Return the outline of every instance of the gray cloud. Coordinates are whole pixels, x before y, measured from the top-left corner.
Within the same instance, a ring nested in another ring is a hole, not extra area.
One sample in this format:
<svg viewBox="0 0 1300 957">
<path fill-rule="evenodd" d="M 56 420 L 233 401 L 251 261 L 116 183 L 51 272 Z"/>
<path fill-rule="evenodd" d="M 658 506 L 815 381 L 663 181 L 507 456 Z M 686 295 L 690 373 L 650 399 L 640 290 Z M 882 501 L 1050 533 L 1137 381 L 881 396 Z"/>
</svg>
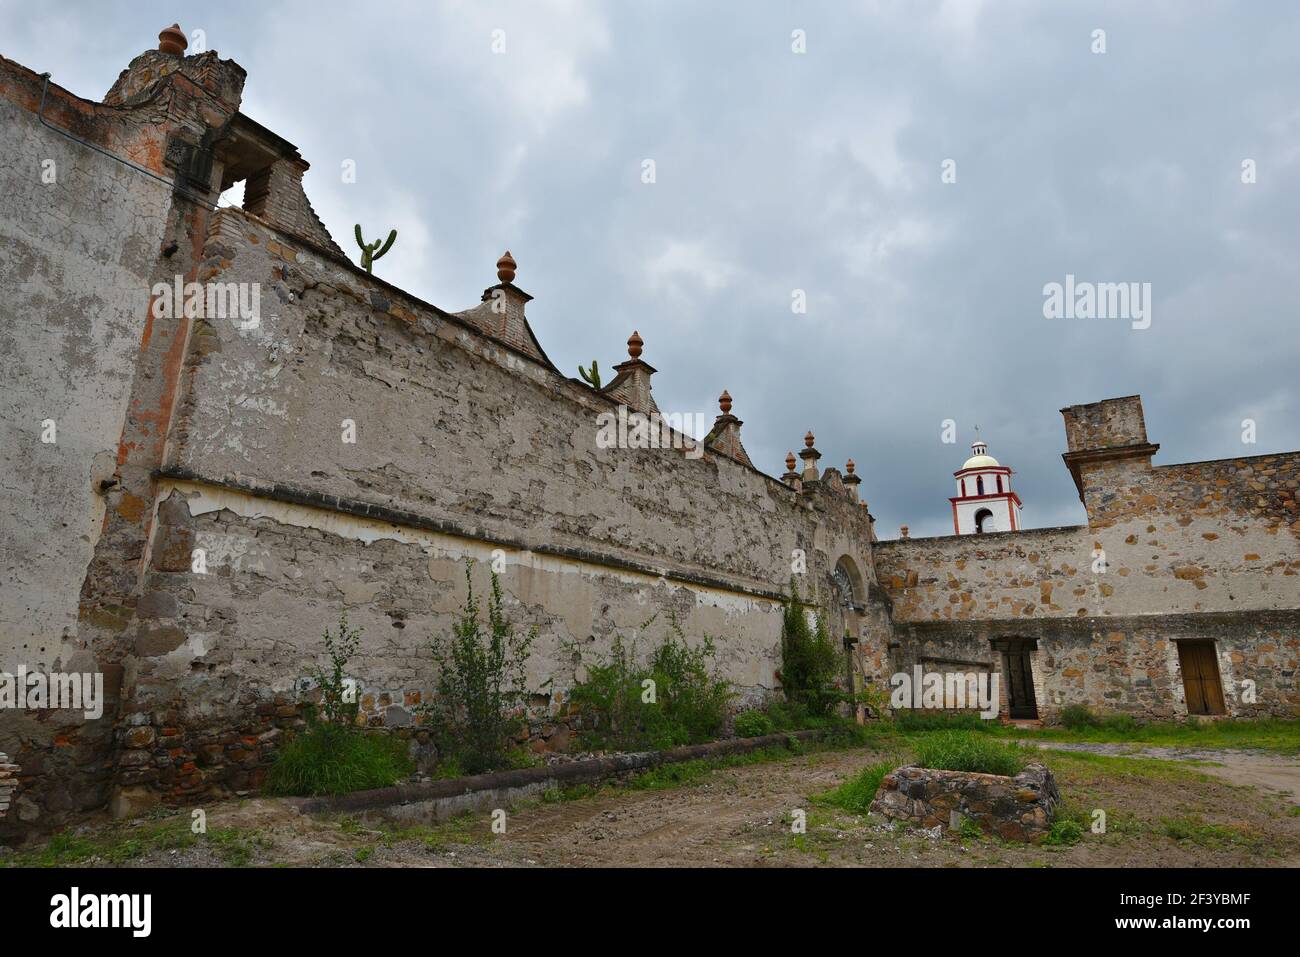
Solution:
<svg viewBox="0 0 1300 957">
<path fill-rule="evenodd" d="M 537 335 L 560 368 L 620 361 L 629 331 L 640 329 L 664 409 L 713 412 L 721 388 L 731 390 L 753 460 L 772 474 L 811 427 L 829 465 L 855 458 L 883 537 L 905 522 L 919 535 L 950 531 L 947 499 L 976 423 L 1002 463 L 1014 466 L 1029 525 L 1081 522 L 1083 513 L 1064 467 L 1060 406 L 1141 391 L 1159 464 L 1299 448 L 1296 224 L 1300 210 L 1300 12 L 1287 3 L 977 3 L 743 4 L 464 3 L 436 5 L 187 5 L 167 3 L 0 6 L 6 55 L 93 99 L 173 18 L 249 70 L 244 111 L 298 145 L 312 165 L 306 188 L 344 249 L 358 220 L 369 236 L 396 225 L 401 238 L 377 272 L 450 310 L 476 303 L 503 248 L 515 253 Z M 1155 318 L 1147 331 L 1113 320 L 1044 320 L 1041 287 L 1070 273 L 1087 280 L 1152 282 Z M 1241 445 L 1240 421 L 1258 420 L 1259 445 Z M 956 419 L 960 445 L 940 444 L 940 422 Z M 807 291 L 808 314 L 791 314 L 792 289 Z M 1091 31 L 1107 30 L 1107 54 L 1090 53 Z M 956 159 L 957 183 L 940 183 L 940 162 Z M 1244 158 L 1258 162 L 1257 184 L 1240 183 Z M 806 30 L 807 54 L 791 53 L 791 30 Z M 343 160 L 357 161 L 357 183 L 340 183 Z M 656 161 L 657 183 L 641 183 L 642 160 Z M 492 53 L 492 30 L 505 30 L 506 53 Z"/>
</svg>

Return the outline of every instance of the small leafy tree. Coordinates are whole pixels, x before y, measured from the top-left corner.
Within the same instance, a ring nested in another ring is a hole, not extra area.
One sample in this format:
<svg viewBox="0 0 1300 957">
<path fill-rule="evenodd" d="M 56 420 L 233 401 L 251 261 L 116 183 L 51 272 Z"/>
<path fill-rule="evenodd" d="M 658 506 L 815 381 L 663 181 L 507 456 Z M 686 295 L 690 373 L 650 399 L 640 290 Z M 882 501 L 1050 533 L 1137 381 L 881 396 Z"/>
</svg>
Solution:
<svg viewBox="0 0 1300 957">
<path fill-rule="evenodd" d="M 320 716 L 324 723 L 351 727 L 355 725 L 358 708 L 354 687 L 346 676 L 347 665 L 356 652 L 362 633 L 360 628 L 349 628 L 346 611 L 341 611 L 336 635 L 327 630 L 322 635 L 330 665 L 328 670 L 317 667 L 313 670 L 313 676 L 321 690 Z"/>
<path fill-rule="evenodd" d="M 789 601 L 784 602 L 782 640 L 782 664 L 780 680 L 787 699 L 791 704 L 813 718 L 826 718 L 846 696 L 834 685 L 839 675 L 840 656 L 829 636 L 824 612 L 818 608 L 815 629 L 810 628 L 805 610 L 808 606 L 801 600 L 796 582 L 792 576 Z"/>
<path fill-rule="evenodd" d="M 424 709 L 444 760 L 455 760 L 466 773 L 478 773 L 506 764 L 512 734 L 518 723 L 516 712 L 526 699 L 525 667 L 531 645 L 538 635 L 535 628 L 520 636 L 506 616 L 499 576 L 492 570 L 486 627 L 480 619 L 481 604 L 473 589 L 471 560 L 466 559 L 465 570 L 468 592 L 466 603 L 449 637 L 431 642 L 437 673 L 435 699 Z"/>
</svg>

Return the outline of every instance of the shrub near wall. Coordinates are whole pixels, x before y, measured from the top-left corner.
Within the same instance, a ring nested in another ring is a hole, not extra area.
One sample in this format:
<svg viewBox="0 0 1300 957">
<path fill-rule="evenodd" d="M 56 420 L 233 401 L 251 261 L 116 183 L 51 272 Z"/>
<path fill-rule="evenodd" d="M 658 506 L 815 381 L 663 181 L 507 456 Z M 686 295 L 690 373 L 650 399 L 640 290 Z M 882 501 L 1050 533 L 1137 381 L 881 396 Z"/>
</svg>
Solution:
<svg viewBox="0 0 1300 957">
<path fill-rule="evenodd" d="M 675 617 L 670 620 L 668 633 L 644 662 L 639 659 L 635 642 L 627 644 L 617 635 L 610 653 L 587 666 L 587 677 L 572 688 L 569 701 L 578 708 L 584 729 L 584 740 L 590 747 L 629 750 L 649 748 L 662 749 L 710 741 L 722 736 L 733 691 L 711 666 L 717 650 L 708 635 L 699 648 L 690 648 Z"/>
</svg>

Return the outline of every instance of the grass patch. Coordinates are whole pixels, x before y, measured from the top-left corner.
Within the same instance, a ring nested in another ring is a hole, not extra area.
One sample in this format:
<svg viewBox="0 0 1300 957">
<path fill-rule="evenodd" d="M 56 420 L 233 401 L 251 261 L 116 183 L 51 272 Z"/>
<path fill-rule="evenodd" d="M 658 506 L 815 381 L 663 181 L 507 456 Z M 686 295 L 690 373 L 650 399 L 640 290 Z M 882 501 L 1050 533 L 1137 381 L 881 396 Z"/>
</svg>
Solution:
<svg viewBox="0 0 1300 957">
<path fill-rule="evenodd" d="M 915 741 L 917 764 L 921 767 L 1009 776 L 1017 775 L 1027 763 L 1025 749 L 1001 743 L 972 731 L 935 731 Z"/>
<path fill-rule="evenodd" d="M 997 725 L 989 729 L 998 735 L 1034 740 L 1109 743 L 1132 743 L 1159 746 L 1213 749 L 1217 748 L 1260 749 L 1288 755 L 1300 754 L 1300 720 L 1267 719 L 1137 723 L 1128 715 L 1093 715 L 1085 709 L 1077 709 L 1071 716 L 1072 727 L 1025 729 Z"/>
<path fill-rule="evenodd" d="M 0 867 L 63 867 L 102 863 L 114 866 L 124 866 L 153 854 L 207 846 L 227 865 L 242 866 L 250 862 L 256 849 L 270 847 L 271 843 L 258 833 L 234 828 L 211 828 L 205 835 L 191 832 L 191 818 L 186 814 L 175 814 L 160 821 L 144 823 L 123 823 L 86 835 L 64 833 L 55 835 L 42 847 L 17 853 L 0 861 Z"/>
<path fill-rule="evenodd" d="M 267 775 L 266 790 L 271 794 L 309 796 L 341 794 L 393 785 L 410 773 L 410 762 L 405 741 L 385 734 L 362 734 L 343 726 L 315 723 L 306 732 L 288 737 Z"/>
<path fill-rule="evenodd" d="M 1089 752 L 1045 750 L 1038 752 L 1038 758 L 1056 773 L 1067 771 L 1078 774 L 1092 771 L 1095 778 L 1124 779 L 1136 778 L 1174 782 L 1191 780 L 1204 782 L 1215 781 L 1212 777 L 1196 770 L 1197 766 L 1209 762 L 1178 761 L 1166 759 L 1097 754 Z"/>
<path fill-rule="evenodd" d="M 388 848 L 398 843 L 413 842 L 422 844 L 429 853 L 445 853 L 455 847 L 462 847 L 489 842 L 493 837 L 487 816 L 471 811 L 458 815 L 440 823 L 396 826 L 391 825 L 385 829 L 383 843 Z"/>
<path fill-rule="evenodd" d="M 1073 846 L 1081 841 L 1086 831 L 1085 826 L 1077 820 L 1070 818 L 1063 818 L 1059 818 L 1053 821 L 1048 834 L 1043 843 L 1050 846 Z"/>
<path fill-rule="evenodd" d="M 843 782 L 838 787 L 814 796 L 811 799 L 814 803 L 836 807 L 854 814 L 865 815 L 885 776 L 899 765 L 894 761 L 879 761 L 868 766 Z"/>
<path fill-rule="evenodd" d="M 1263 836 L 1247 826 L 1235 824 L 1224 825 L 1208 823 L 1196 815 L 1187 815 L 1176 818 L 1163 818 L 1160 823 L 1160 833 L 1174 840 L 1210 848 L 1233 847 L 1256 847 L 1263 843 Z"/>
<path fill-rule="evenodd" d="M 1001 727 L 997 721 L 983 719 L 975 712 L 942 712 L 918 710 L 902 710 L 895 715 L 894 724 L 898 731 L 905 734 L 928 732 L 961 730 L 975 732 L 983 732 L 992 731 Z"/>
<path fill-rule="evenodd" d="M 697 783 L 715 771 L 724 769 L 768 762 L 804 753 L 803 743 L 791 738 L 791 744 L 786 748 L 766 748 L 746 753 L 726 755 L 716 758 L 701 759 L 660 765 L 635 774 L 622 782 L 622 786 L 632 790 L 659 790 Z"/>
</svg>

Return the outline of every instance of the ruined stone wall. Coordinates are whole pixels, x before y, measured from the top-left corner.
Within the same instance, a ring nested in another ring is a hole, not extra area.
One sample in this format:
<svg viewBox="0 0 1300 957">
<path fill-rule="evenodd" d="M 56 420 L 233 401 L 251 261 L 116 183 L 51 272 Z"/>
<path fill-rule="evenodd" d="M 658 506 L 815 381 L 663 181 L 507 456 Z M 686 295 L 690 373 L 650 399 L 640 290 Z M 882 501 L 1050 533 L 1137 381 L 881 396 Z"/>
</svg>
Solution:
<svg viewBox="0 0 1300 957">
<path fill-rule="evenodd" d="M 107 671 L 79 619 L 80 597 L 88 566 L 102 536 L 108 506 L 100 485 L 114 481 L 141 345 L 148 337 L 149 278 L 159 254 L 171 205 L 169 187 L 43 125 L 37 118 L 43 78 L 6 60 L 0 63 L 0 269 L 5 293 L 0 299 L 0 574 L 0 671 L 103 673 Z M 10 785 L 21 785 L 0 831 L 52 822 L 103 802 L 112 714 L 88 722 L 78 709 L 0 710 L 0 750 L 10 755 Z M 145 103 L 130 120 L 49 85 L 43 117 L 50 124 L 142 164 L 156 164 L 163 153 L 162 107 Z M 119 556 L 118 565 L 130 566 L 130 556 Z"/>
<path fill-rule="evenodd" d="M 169 200 L 168 187 L 62 136 L 38 122 L 34 111 L 13 102 L 38 95 L 35 79 L 0 70 L 0 197 L 0 272 L 5 276 L 5 293 L 0 299 L 0 380 L 0 521 L 0 569 L 7 597 L 0 605 L 0 669 L 66 666 L 75 653 L 79 593 L 105 513 L 98 483 L 114 474 L 136 359 L 146 321 L 150 275 L 163 232 Z M 90 107 L 68 99 L 66 94 L 50 96 L 46 106 L 54 121 L 69 124 L 69 111 Z M 54 420 L 54 443 L 42 442 L 45 420 Z M 82 123 L 91 122 L 82 112 L 74 113 Z"/>
<path fill-rule="evenodd" d="M 616 407 L 611 401 L 467 329 L 465 325 L 254 223 L 224 212 L 220 230 L 207 247 L 210 281 L 260 282 L 265 306 L 259 329 L 239 331 L 233 322 L 206 322 L 199 328 L 190 389 L 172 465 L 209 480 L 243 476 L 323 495 L 355 498 L 444 520 L 480 536 L 589 551 L 612 557 L 650 556 L 667 571 L 713 570 L 738 583 L 766 589 L 789 574 L 789 552 L 797 546 L 799 497 L 778 482 L 720 455 L 692 457 L 679 450 L 598 450 L 597 416 Z M 345 419 L 356 423 L 356 444 L 341 441 Z"/>
<path fill-rule="evenodd" d="M 796 551 L 807 554 L 803 593 L 829 600 L 836 561 L 852 563 L 863 595 L 875 588 L 868 517 L 835 475 L 801 492 L 752 468 L 735 417 L 718 417 L 712 450 L 597 448 L 598 416 L 627 401 L 654 411 L 649 366 L 633 357 L 604 395 L 563 377 L 550 363 L 522 313 L 529 296 L 513 284 L 514 263 L 476 308 L 455 316 L 406 295 L 344 261 L 300 190 L 304 162 L 292 145 L 238 112 L 244 71 L 210 52 L 188 58 L 151 50 L 135 58 L 100 105 L 52 88 L 47 111 L 56 123 L 154 176 L 58 136 L 35 123 L 41 78 L 6 60 L 2 73 L 5 269 L 17 278 L 17 295 L 6 298 L 6 427 L 19 430 L 6 447 L 6 534 L 3 650 L 7 666 L 68 667 L 105 674 L 110 705 L 94 734 L 38 711 L 0 715 L 0 742 L 19 766 L 21 823 L 47 828 L 112 796 L 115 812 L 256 788 L 283 729 L 300 723 L 305 678 L 321 660 L 321 633 L 345 610 L 366 636 L 355 666 L 369 723 L 406 729 L 433 681 L 429 638 L 446 632 L 465 595 L 460 559 L 476 558 L 479 589 L 486 589 L 484 561 L 499 558 L 509 610 L 520 628 L 539 628 L 528 683 L 543 745 L 564 746 L 565 690 L 617 633 L 647 645 L 662 638 L 674 614 L 691 642 L 714 636 L 722 672 L 750 702 L 775 688 L 780 604 Z M 154 309 L 157 283 L 235 283 L 257 303 L 258 322 Z M 878 662 L 886 653 L 879 600 L 865 617 L 830 608 L 835 632 L 852 626 Z M 250 211 L 210 211 L 218 187 L 245 178 Z M 42 184 L 32 157 L 56 160 L 56 184 Z M 58 443 L 36 445 L 42 419 L 56 419 Z"/>
<path fill-rule="evenodd" d="M 1050 720 L 1066 705 L 1086 705 L 1095 710 L 1123 712 L 1145 719 L 1176 719 L 1188 714 L 1176 642 L 1184 640 L 1214 640 L 1228 713 L 1243 717 L 1291 717 L 1300 712 L 1300 694 L 1294 674 L 1300 655 L 1300 612 L 1290 610 L 1159 616 L 1118 616 L 1106 618 L 1039 618 L 1015 621 L 993 619 L 895 624 L 895 668 L 908 672 L 918 663 L 927 671 L 1000 672 L 1002 667 L 991 641 L 1008 637 L 1036 639 L 1037 649 L 1030 654 L 1035 695 L 1040 716 Z M 1006 686 L 1000 688 L 1004 708 Z"/>
<path fill-rule="evenodd" d="M 1041 714 L 1068 704 L 1085 704 L 1159 717 L 1186 715 L 1176 640 L 1215 640 L 1227 708 L 1234 714 L 1293 714 L 1300 706 L 1295 676 L 1300 646 L 1295 627 L 1300 600 L 1300 526 L 1295 512 L 1300 455 L 1292 453 L 1152 468 L 1147 454 L 1086 462 L 1079 470 L 1090 526 L 878 543 L 875 552 L 877 572 L 893 603 L 897 663 L 904 669 L 923 659 L 984 662 L 999 666 L 989 641 L 1005 637 L 1037 638 L 1032 670 Z M 1106 429 L 1117 421 L 1130 423 L 1125 449 L 1146 442 L 1139 403 L 1115 401 L 1097 404 L 1107 415 L 1085 414 L 1070 441 L 1115 446 Z M 1247 701 L 1245 681 L 1254 684 L 1258 700 Z"/>
<path fill-rule="evenodd" d="M 350 670 L 361 685 L 362 711 L 371 725 L 410 727 L 435 678 L 429 640 L 447 634 L 465 599 L 464 558 L 474 559 L 477 590 L 487 590 L 487 566 L 497 554 L 510 615 L 518 627 L 539 629 L 527 673 L 540 747 L 566 747 L 566 693 L 585 665 L 608 651 L 616 634 L 639 642 L 644 654 L 666 634 L 673 615 L 691 643 L 713 637 L 720 671 L 738 690 L 737 704 L 759 701 L 777 686 L 781 594 L 788 584 L 794 550 L 808 554 L 804 592 L 830 598 L 830 569 L 846 555 L 872 587 L 869 517 L 835 482 L 803 494 L 724 454 L 668 449 L 599 449 L 597 416 L 615 404 L 449 315 L 411 298 L 253 218 L 226 210 L 211 230 L 199 275 L 212 282 L 261 283 L 262 317 L 255 330 L 221 319 L 197 323 L 186 374 L 187 392 L 162 474 L 156 528 L 136 619 L 122 634 L 131 647 L 123 748 L 117 771 L 119 810 L 256 787 L 279 730 L 296 722 L 311 671 L 324 654 L 320 636 L 345 610 L 365 638 Z M 861 630 L 883 651 L 878 617 Z M 342 442 L 345 419 L 356 425 L 356 444 Z M 842 609 L 833 608 L 833 630 L 846 627 Z M 205 556 L 202 574 L 192 567 L 196 548 Z"/>
</svg>

